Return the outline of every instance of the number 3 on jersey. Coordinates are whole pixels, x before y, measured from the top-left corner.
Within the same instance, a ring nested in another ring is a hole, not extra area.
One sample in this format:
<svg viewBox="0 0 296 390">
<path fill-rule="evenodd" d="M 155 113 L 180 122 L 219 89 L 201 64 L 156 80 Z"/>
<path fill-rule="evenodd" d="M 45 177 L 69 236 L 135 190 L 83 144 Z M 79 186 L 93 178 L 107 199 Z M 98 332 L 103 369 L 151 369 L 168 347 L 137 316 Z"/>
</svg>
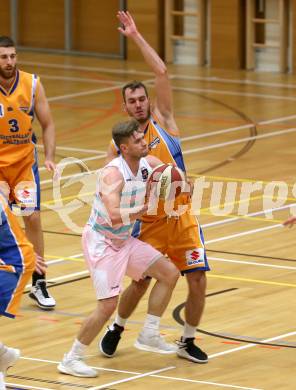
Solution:
<svg viewBox="0 0 296 390">
<path fill-rule="evenodd" d="M 9 130 L 11 132 L 15 132 L 19 131 L 18 121 L 16 119 L 12 119 L 7 122 L 11 125 L 11 126 Z"/>
</svg>

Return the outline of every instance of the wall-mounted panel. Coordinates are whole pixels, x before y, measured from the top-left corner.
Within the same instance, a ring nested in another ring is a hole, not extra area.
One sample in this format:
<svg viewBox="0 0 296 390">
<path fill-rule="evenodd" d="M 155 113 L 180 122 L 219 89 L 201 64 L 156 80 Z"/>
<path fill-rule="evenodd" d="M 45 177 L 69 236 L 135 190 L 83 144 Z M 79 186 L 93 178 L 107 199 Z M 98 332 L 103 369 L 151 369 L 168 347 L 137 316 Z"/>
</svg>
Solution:
<svg viewBox="0 0 296 390">
<path fill-rule="evenodd" d="M 108 54 L 120 55 L 120 37 L 117 28 L 118 24 L 116 15 L 119 8 L 119 0 L 113 0 L 101 1 L 95 0 L 72 0 L 72 15 L 73 19 L 72 28 L 72 49 L 75 50 L 90 52 L 98 52 Z"/>
<path fill-rule="evenodd" d="M 244 65 L 244 49 L 245 45 L 244 32 L 245 27 L 244 12 L 244 2 L 240 0 L 229 0 L 225 1 L 217 0 L 212 0 L 211 3 L 210 15 L 211 25 L 210 29 L 211 49 L 211 66 L 219 68 L 238 69 L 242 68 Z"/>
<path fill-rule="evenodd" d="M 164 49 L 164 5 L 163 1 L 153 0 L 146 1 L 132 0 L 127 1 L 128 8 L 135 20 L 138 28 L 150 45 L 163 57 Z M 139 60 L 143 59 L 143 58 L 137 47 L 129 39 L 127 42 L 127 58 L 130 60 Z"/>
<path fill-rule="evenodd" d="M 291 38 L 290 46 L 291 54 L 291 69 L 292 73 L 296 74 L 296 0 L 291 0 L 291 12 L 292 10 L 290 17 L 291 27 L 292 25 L 291 32 L 290 36 Z"/>
<path fill-rule="evenodd" d="M 3 35 L 10 36 L 10 0 L 1 0 L 0 22 L 0 35 Z"/>
<path fill-rule="evenodd" d="M 18 0 L 18 45 L 37 48 L 58 49 L 64 49 L 64 0 Z"/>
</svg>

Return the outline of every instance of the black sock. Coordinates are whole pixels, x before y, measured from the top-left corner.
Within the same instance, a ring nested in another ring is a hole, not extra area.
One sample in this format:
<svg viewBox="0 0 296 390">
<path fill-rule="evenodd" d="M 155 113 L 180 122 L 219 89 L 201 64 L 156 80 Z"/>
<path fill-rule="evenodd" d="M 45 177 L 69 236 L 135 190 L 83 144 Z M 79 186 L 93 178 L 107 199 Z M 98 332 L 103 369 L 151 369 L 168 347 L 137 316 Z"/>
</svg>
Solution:
<svg viewBox="0 0 296 390">
<path fill-rule="evenodd" d="M 35 271 L 34 271 L 32 275 L 32 285 L 35 286 L 38 279 L 39 280 L 44 280 L 45 278 L 45 274 L 40 274 Z"/>
</svg>

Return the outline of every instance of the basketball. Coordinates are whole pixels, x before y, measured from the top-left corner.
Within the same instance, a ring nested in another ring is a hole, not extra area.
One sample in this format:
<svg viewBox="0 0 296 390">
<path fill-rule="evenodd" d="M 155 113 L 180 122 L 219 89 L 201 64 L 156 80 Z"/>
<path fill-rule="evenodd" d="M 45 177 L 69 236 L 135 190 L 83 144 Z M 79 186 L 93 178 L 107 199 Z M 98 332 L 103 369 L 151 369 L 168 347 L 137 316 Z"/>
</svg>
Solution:
<svg viewBox="0 0 296 390">
<path fill-rule="evenodd" d="M 149 177 L 147 183 L 147 189 L 150 186 L 152 193 L 159 198 L 163 200 L 171 200 L 179 196 L 186 188 L 186 180 L 185 175 L 183 171 L 177 167 L 170 164 L 162 164 L 154 168 Z"/>
</svg>

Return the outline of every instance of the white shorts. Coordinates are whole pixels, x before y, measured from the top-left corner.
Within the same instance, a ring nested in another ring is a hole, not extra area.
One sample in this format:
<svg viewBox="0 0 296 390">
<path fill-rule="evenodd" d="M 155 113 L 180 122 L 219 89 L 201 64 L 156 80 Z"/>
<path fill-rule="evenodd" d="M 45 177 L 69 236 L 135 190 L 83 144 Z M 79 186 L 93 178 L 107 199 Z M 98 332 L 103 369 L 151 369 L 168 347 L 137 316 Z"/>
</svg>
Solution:
<svg viewBox="0 0 296 390">
<path fill-rule="evenodd" d="M 122 282 L 125 275 L 126 275 L 137 281 L 142 278 L 146 270 L 163 255 L 150 245 L 132 237 L 130 237 L 119 247 L 114 246 L 110 240 L 98 232 L 93 230 L 88 224 L 83 230 L 82 243 L 85 259 L 91 275 L 96 293 L 97 300 L 104 299 L 119 295 L 122 288 Z"/>
</svg>

